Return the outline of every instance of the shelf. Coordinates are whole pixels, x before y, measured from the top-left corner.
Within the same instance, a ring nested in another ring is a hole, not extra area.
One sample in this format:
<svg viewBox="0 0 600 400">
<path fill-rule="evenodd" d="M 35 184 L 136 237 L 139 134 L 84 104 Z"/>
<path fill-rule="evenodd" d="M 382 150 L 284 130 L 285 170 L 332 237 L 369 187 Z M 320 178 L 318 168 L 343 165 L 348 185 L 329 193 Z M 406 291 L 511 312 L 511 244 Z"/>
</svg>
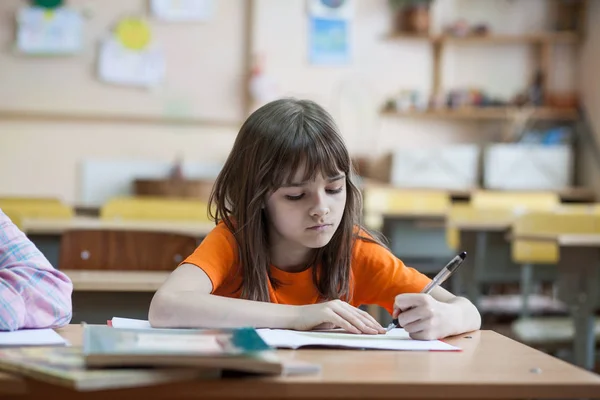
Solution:
<svg viewBox="0 0 600 400">
<path fill-rule="evenodd" d="M 570 121 L 578 119 L 578 113 L 576 109 L 566 109 L 540 108 L 528 110 L 509 107 L 482 107 L 480 108 L 467 108 L 419 111 L 418 110 L 406 111 L 401 111 L 385 110 L 381 113 L 385 115 L 411 118 L 434 119 L 451 119 L 474 120 L 500 120 L 523 117 L 539 120 L 568 120 Z"/>
<path fill-rule="evenodd" d="M 469 36 L 463 37 L 444 35 L 436 35 L 432 36 L 428 35 L 397 33 L 389 35 L 387 39 L 394 40 L 425 40 L 429 42 L 442 44 L 446 43 L 467 44 L 529 44 L 536 43 L 540 44 L 549 43 L 575 43 L 579 42 L 580 36 L 575 32 L 549 32 L 545 33 L 516 35 L 493 35 Z"/>
</svg>

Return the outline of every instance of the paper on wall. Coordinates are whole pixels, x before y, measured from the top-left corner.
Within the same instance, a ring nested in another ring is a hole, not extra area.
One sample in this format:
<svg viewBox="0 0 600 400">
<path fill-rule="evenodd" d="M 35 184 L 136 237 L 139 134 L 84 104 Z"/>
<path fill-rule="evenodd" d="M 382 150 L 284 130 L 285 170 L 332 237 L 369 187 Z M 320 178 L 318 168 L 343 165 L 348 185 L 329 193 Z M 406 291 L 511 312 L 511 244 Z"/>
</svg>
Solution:
<svg viewBox="0 0 600 400">
<path fill-rule="evenodd" d="M 72 54 L 78 52 L 82 46 L 83 17 L 78 11 L 65 7 L 61 7 L 53 9 L 48 9 L 40 7 L 25 7 L 20 9 L 17 15 L 17 47 L 19 51 L 28 54 Z"/>
</svg>

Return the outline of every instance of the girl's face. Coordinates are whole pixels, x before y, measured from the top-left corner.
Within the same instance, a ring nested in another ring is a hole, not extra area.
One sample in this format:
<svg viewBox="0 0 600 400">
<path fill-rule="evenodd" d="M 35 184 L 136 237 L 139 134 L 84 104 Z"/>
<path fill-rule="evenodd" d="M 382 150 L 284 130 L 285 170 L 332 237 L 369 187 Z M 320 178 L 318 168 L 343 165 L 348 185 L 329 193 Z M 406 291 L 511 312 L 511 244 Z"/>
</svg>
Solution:
<svg viewBox="0 0 600 400">
<path fill-rule="evenodd" d="M 269 230 L 271 257 L 273 264 L 280 268 L 299 266 L 307 261 L 313 249 L 320 248 L 328 244 L 341 222 L 346 202 L 346 175 L 341 172 L 333 176 L 323 177 L 319 172 L 314 180 L 302 182 L 302 178 L 306 175 L 301 167 L 295 174 L 291 183 L 283 186 L 275 191 L 267 198 L 266 207 Z"/>
</svg>

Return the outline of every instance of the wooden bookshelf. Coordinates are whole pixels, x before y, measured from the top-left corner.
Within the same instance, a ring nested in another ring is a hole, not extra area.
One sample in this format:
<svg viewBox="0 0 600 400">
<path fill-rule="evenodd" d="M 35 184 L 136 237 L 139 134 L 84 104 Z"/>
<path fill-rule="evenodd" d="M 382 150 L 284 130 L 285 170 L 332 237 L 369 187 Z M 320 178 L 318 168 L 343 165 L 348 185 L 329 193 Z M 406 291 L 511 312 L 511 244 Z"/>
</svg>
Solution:
<svg viewBox="0 0 600 400">
<path fill-rule="evenodd" d="M 548 86 L 552 79 L 553 71 L 551 66 L 556 45 L 568 45 L 577 46 L 582 42 L 585 35 L 583 27 L 586 24 L 582 23 L 580 27 L 568 27 L 564 30 L 531 32 L 519 34 L 499 34 L 495 33 L 471 34 L 460 36 L 449 34 L 392 32 L 386 36 L 384 40 L 403 41 L 422 41 L 430 46 L 432 50 L 433 64 L 431 75 L 431 96 L 437 96 L 443 93 L 442 63 L 444 56 L 444 48 L 450 45 L 467 45 L 489 46 L 516 45 L 531 46 L 538 54 L 539 63 L 535 68 L 541 72 L 543 77 L 542 86 L 542 93 L 549 94 Z M 497 120 L 509 118 L 518 115 L 517 110 L 511 108 L 501 109 L 448 110 L 419 112 L 413 111 L 405 112 L 401 111 L 395 112 L 383 111 L 383 114 L 410 117 L 470 119 L 481 120 Z M 529 117 L 536 119 L 559 120 L 574 120 L 578 117 L 576 109 L 554 109 L 542 107 Z M 581 0 L 581 20 L 585 22 L 585 17 L 588 0 Z"/>
<path fill-rule="evenodd" d="M 467 108 L 431 110 L 411 110 L 405 111 L 383 110 L 382 115 L 426 119 L 443 119 L 466 120 L 508 120 L 522 116 L 529 119 L 542 120 L 557 120 L 572 121 L 578 119 L 578 113 L 576 109 L 556 109 L 543 107 L 532 109 L 521 109 L 513 107 L 469 107 Z"/>
<path fill-rule="evenodd" d="M 537 44 L 578 43 L 580 40 L 580 35 L 576 32 L 542 32 L 519 35 L 475 35 L 460 37 L 461 36 L 438 35 L 425 35 L 398 33 L 391 34 L 387 38 L 391 40 L 422 40 L 434 43 L 447 44 L 445 43 L 483 44 L 487 45 L 502 44 Z"/>
</svg>

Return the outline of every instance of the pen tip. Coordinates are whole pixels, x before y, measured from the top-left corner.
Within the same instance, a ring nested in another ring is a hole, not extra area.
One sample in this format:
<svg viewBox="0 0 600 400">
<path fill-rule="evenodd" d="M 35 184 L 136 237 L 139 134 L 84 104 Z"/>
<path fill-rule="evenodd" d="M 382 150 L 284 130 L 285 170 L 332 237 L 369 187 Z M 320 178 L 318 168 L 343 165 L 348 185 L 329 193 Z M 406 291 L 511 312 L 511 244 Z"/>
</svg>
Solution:
<svg viewBox="0 0 600 400">
<path fill-rule="evenodd" d="M 464 260 L 466 257 L 467 253 L 464 251 L 462 252 L 461 252 L 459 256 L 460 256 L 460 258 Z"/>
</svg>

